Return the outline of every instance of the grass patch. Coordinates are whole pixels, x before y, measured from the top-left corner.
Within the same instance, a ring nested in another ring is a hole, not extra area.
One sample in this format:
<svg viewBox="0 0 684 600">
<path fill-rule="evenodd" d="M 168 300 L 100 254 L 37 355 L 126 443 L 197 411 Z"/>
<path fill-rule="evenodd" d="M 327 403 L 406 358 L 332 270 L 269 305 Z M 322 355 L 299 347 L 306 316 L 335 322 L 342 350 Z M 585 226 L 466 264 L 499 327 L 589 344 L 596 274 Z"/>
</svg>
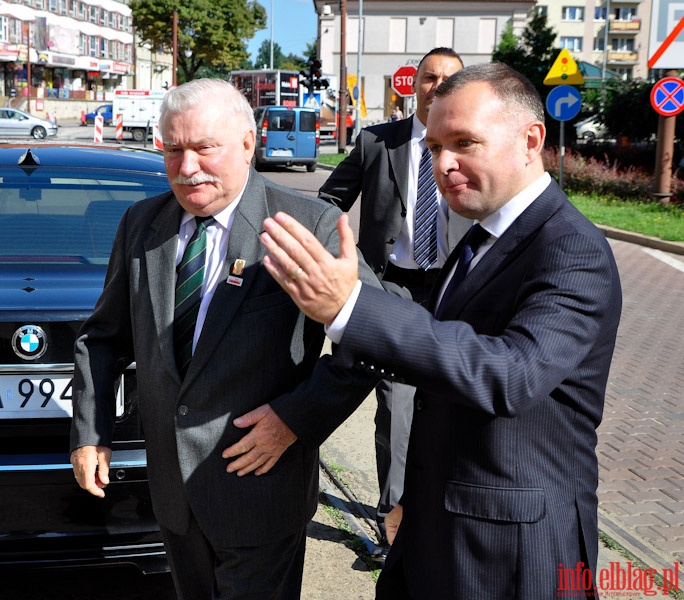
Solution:
<svg viewBox="0 0 684 600">
<path fill-rule="evenodd" d="M 649 568 L 629 551 L 602 531 L 599 531 L 599 540 L 608 548 L 617 552 L 623 556 L 626 560 L 631 562 L 634 566 L 644 571 Z M 660 596 L 668 597 L 677 600 L 684 600 L 684 592 L 680 589 L 669 590 L 667 594 L 663 591 L 660 592 Z M 663 584 L 663 579 L 661 574 L 657 573 L 654 576 L 655 583 L 659 586 L 657 590 L 662 590 Z M 646 594 L 650 596 L 655 594 Z"/>
<path fill-rule="evenodd" d="M 381 569 L 376 562 L 371 559 L 368 553 L 365 545 L 361 538 L 354 533 L 345 519 L 340 510 L 330 505 L 325 502 L 321 502 L 322 508 L 334 522 L 336 526 L 344 535 L 350 548 L 354 551 L 368 568 L 373 581 L 377 583 Z"/>
<path fill-rule="evenodd" d="M 655 202 L 644 202 L 607 198 L 590 195 L 574 194 L 570 193 L 569 197 L 572 203 L 588 218 L 595 223 L 630 231 L 670 241 L 684 241 L 684 212 L 680 206 L 673 205 L 665 206 Z"/>
<path fill-rule="evenodd" d="M 341 153 L 335 153 L 329 154 L 319 154 L 318 163 L 327 165 L 335 167 L 349 154 Z"/>
</svg>

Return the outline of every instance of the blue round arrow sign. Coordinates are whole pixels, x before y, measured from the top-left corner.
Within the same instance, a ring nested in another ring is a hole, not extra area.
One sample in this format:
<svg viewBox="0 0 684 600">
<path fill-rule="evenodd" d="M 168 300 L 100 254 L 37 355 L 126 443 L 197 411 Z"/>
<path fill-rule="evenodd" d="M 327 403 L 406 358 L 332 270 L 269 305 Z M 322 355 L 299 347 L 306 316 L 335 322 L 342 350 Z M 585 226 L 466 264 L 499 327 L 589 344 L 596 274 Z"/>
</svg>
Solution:
<svg viewBox="0 0 684 600">
<path fill-rule="evenodd" d="M 580 93 L 573 87 L 569 85 L 561 85 L 553 88 L 547 97 L 546 104 L 547 111 L 552 118 L 559 121 L 567 121 L 574 118 L 579 112 L 581 108 L 582 102 Z"/>
</svg>

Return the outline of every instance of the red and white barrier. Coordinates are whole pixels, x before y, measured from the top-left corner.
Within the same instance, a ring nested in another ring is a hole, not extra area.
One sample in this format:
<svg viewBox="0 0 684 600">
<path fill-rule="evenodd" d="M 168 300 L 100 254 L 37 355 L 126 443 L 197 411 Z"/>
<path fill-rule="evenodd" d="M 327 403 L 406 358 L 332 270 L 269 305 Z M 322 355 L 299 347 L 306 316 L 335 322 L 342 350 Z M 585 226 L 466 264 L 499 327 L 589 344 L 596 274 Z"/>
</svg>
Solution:
<svg viewBox="0 0 684 600">
<path fill-rule="evenodd" d="M 158 125 L 154 125 L 153 131 L 154 147 L 157 150 L 163 151 L 163 144 L 159 130 L 159 126 Z"/>
<path fill-rule="evenodd" d="M 104 120 L 102 115 L 96 115 L 94 123 L 94 139 L 93 137 L 95 143 L 102 143 L 103 139 L 103 132 Z"/>
<path fill-rule="evenodd" d="M 115 129 L 116 139 L 120 141 L 123 140 L 123 115 L 117 113 L 115 123 Z"/>
</svg>

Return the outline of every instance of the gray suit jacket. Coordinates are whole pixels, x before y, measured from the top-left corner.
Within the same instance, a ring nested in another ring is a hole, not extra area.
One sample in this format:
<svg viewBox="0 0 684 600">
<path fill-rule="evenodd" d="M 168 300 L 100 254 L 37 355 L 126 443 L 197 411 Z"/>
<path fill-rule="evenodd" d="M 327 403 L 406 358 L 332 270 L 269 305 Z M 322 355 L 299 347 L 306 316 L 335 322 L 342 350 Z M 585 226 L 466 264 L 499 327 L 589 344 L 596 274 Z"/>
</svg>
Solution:
<svg viewBox="0 0 684 600">
<path fill-rule="evenodd" d="M 177 239 L 182 210 L 171 193 L 138 202 L 127 211 L 120 224 L 101 297 L 77 339 L 72 447 L 111 444 L 114 383 L 125 365 L 136 361 L 140 413 L 146 439 L 149 481 L 156 518 L 167 528 L 182 535 L 187 529 L 191 512 L 210 539 L 218 546 L 260 545 L 282 538 L 302 529 L 315 512 L 318 494 L 318 445 L 355 409 L 377 381 L 331 366 L 328 356 L 318 360 L 324 337 L 322 327 L 307 320 L 261 264 L 265 252 L 258 239 L 264 218 L 284 210 L 309 228 L 331 252 L 339 252 L 336 222 L 341 212 L 337 208 L 271 183 L 252 171 L 234 218 L 222 278 L 212 300 L 193 358 L 183 381 L 177 372 L 173 346 L 173 314 Z M 270 405 L 299 437 L 267 475 L 238 477 L 228 473 L 220 452 L 246 434 L 232 425 L 233 419 L 265 403 Z M 247 261 L 241 287 L 225 282 L 236 258 Z M 366 265 L 364 279 L 377 286 L 377 280 Z"/>
<path fill-rule="evenodd" d="M 380 367 L 417 388 L 403 499 L 404 517 L 384 570 L 391 570 L 401 560 L 410 590 L 415 598 L 551 600 L 557 596 L 559 563 L 574 568 L 578 561 L 595 570 L 598 550 L 596 429 L 602 417 L 605 390 L 621 309 L 621 293 L 617 268 L 605 237 L 569 203 L 554 181 L 492 246 L 442 308 L 441 323 L 425 308 L 364 286 L 335 356 L 336 364 L 377 371 Z M 458 247 L 442 271 L 442 281 L 458 256 Z"/>
<path fill-rule="evenodd" d="M 406 216 L 408 185 L 408 167 L 410 160 L 410 145 L 413 116 L 403 120 L 376 125 L 361 130 L 353 150 L 336 168 L 319 191 L 319 197 L 336 205 L 346 212 L 350 210 L 358 196 L 362 194 L 358 246 L 372 270 L 381 278 Z M 448 247 L 450 252 L 465 234 L 472 222 L 449 210 Z"/>
</svg>

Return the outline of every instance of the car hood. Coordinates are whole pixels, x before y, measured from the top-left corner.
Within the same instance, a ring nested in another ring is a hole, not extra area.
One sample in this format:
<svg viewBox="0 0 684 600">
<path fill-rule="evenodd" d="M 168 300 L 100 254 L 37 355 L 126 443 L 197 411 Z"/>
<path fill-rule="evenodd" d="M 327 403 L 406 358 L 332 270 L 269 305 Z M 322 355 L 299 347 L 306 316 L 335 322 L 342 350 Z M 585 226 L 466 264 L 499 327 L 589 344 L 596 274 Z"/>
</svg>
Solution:
<svg viewBox="0 0 684 600">
<path fill-rule="evenodd" d="M 106 267 L 98 265 L 48 265 L 4 264 L 0 262 L 0 315 L 5 311 L 91 311 L 102 290 Z"/>
</svg>

